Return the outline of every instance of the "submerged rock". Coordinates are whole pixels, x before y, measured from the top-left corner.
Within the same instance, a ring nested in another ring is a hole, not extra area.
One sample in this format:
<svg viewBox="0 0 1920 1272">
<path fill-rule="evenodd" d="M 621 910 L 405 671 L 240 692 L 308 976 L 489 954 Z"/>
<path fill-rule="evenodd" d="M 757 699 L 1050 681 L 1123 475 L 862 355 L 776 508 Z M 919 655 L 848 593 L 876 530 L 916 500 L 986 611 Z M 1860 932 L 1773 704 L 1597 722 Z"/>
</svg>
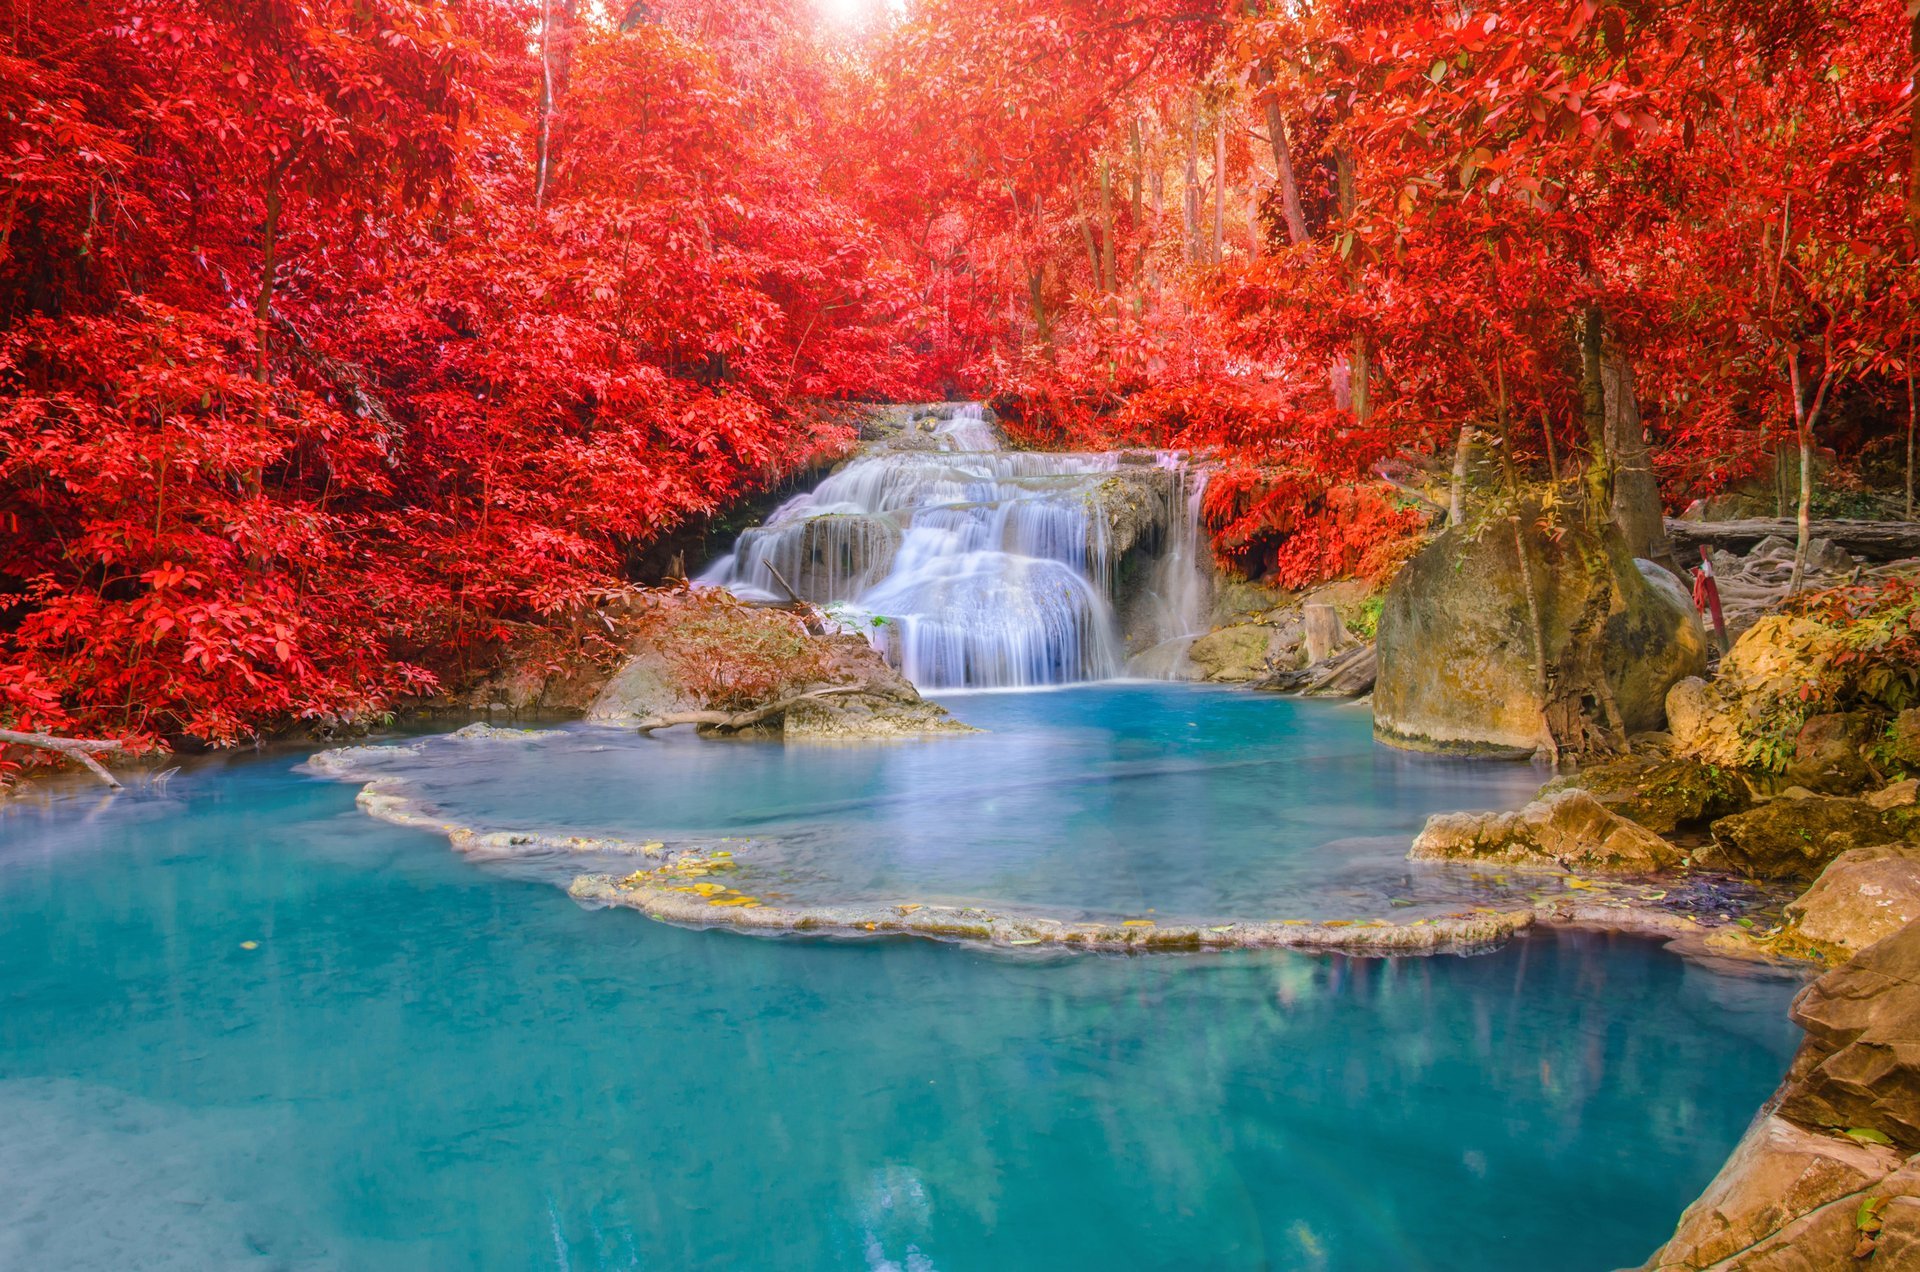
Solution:
<svg viewBox="0 0 1920 1272">
<path fill-rule="evenodd" d="M 1712 824 L 1713 842 L 1694 853 L 1697 864 L 1711 868 L 1733 870 L 1759 879 L 1812 880 L 1831 862 L 1850 849 L 1888 844 L 1900 838 L 1899 833 L 1878 811 L 1861 799 L 1812 796 L 1805 798 L 1777 798 L 1748 811 L 1721 818 Z"/>
<path fill-rule="evenodd" d="M 1511 813 L 1442 813 L 1430 818 L 1408 853 L 1411 860 L 1503 863 L 1526 866 L 1555 867 L 1590 873 L 1649 873 L 1679 865 L 1685 853 L 1645 828 L 1608 810 L 1585 790 L 1569 789 L 1553 792 Z"/>
<path fill-rule="evenodd" d="M 1417 749 L 1491 753 L 1533 752 L 1543 741 L 1547 708 L 1535 660 L 1528 580 L 1507 523 L 1454 527 L 1423 548 L 1392 582 L 1378 621 L 1379 676 L 1374 692 L 1376 736 L 1390 744 Z M 1660 727 L 1668 691 L 1677 680 L 1704 671 L 1707 645 L 1696 613 L 1678 588 L 1657 582 L 1629 557 L 1616 530 L 1598 534 L 1571 522 L 1547 534 L 1537 508 L 1522 518 L 1526 559 L 1547 657 L 1569 685 L 1578 680 L 1588 655 L 1595 657 L 1628 732 Z M 1589 572 L 1588 562 L 1601 564 L 1597 578 Z"/>
</svg>

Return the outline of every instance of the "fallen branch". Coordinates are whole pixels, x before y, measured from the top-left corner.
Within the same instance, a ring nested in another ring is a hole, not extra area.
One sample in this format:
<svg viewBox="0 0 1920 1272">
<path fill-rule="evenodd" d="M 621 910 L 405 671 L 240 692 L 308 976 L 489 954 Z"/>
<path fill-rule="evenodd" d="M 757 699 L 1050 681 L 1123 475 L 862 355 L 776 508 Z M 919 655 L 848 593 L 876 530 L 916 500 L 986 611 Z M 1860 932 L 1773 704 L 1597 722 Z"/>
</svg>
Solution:
<svg viewBox="0 0 1920 1272">
<path fill-rule="evenodd" d="M 1810 522 L 1810 538 L 1824 538 L 1858 556 L 1881 562 L 1920 556 L 1920 524 L 1905 522 L 1824 520 Z M 1791 518 L 1701 522 L 1670 518 L 1666 522 L 1668 536 L 1677 548 L 1695 549 L 1700 544 L 1745 553 L 1765 538 L 1777 536 L 1791 540 L 1798 532 L 1797 522 Z"/>
<path fill-rule="evenodd" d="M 682 724 L 711 725 L 731 731 L 741 730 L 783 713 L 801 701 L 835 695 L 871 691 L 876 687 L 872 683 L 863 681 L 855 684 L 823 687 L 800 692 L 761 706 L 737 712 L 726 712 L 714 710 L 694 710 L 654 716 L 641 721 L 636 727 L 639 733 L 647 736 L 656 730 Z"/>
<path fill-rule="evenodd" d="M 114 790 L 122 789 L 122 784 L 101 764 L 94 758 L 94 754 L 124 749 L 124 742 L 117 740 L 78 739 L 60 737 L 43 733 L 29 733 L 0 729 L 0 744 L 17 745 L 54 751 L 83 765 Z"/>
</svg>

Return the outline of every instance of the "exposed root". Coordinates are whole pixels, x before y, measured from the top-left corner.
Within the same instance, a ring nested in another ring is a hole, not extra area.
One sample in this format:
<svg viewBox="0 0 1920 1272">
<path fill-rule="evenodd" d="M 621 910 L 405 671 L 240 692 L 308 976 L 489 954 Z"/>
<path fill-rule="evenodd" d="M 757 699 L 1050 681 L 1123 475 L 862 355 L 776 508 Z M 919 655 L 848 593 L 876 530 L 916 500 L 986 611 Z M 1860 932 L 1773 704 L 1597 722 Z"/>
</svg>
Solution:
<svg viewBox="0 0 1920 1272">
<path fill-rule="evenodd" d="M 122 789 L 122 785 L 94 756 L 99 753 L 125 750 L 124 740 L 66 738 L 43 733 L 32 733 L 0 729 L 0 744 L 25 746 L 53 751 L 84 766 L 112 789 Z"/>
</svg>

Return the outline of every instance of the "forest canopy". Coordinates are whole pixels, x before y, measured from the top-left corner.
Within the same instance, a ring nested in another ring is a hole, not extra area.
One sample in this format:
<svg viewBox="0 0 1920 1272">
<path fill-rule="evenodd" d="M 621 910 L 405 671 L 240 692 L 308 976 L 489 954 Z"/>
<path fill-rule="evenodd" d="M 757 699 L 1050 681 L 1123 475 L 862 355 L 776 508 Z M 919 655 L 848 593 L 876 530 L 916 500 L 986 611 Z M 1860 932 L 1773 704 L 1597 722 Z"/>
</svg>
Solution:
<svg viewBox="0 0 1920 1272">
<path fill-rule="evenodd" d="M 1153 0 L 780 0 L 748 7 L 701 0 L 106 0 L 35 0 L 0 23 L 0 727 L 229 744 L 291 721 L 350 721 L 474 679 L 528 632 L 574 632 L 662 537 L 847 449 L 853 438 L 836 403 L 962 396 L 985 398 L 1026 444 L 1191 448 L 1213 466 L 1205 513 L 1223 563 L 1283 586 L 1390 571 L 1427 515 L 1405 475 L 1478 448 L 1512 473 L 1612 488 L 1621 402 L 1666 512 L 1823 461 L 1822 508 L 1912 516 L 1920 16 L 1907 0 L 1456 5 L 1363 0 L 1284 5 Z"/>
</svg>

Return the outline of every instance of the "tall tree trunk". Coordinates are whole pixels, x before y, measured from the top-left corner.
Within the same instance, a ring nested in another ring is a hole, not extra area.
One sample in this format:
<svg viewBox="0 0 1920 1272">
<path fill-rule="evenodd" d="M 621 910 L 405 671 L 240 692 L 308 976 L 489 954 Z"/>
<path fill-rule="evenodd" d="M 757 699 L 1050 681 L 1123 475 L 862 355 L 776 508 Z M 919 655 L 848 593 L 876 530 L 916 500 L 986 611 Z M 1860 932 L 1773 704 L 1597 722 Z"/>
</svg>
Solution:
<svg viewBox="0 0 1920 1272">
<path fill-rule="evenodd" d="M 1143 199 L 1145 180 L 1144 144 L 1140 121 L 1136 118 L 1130 122 L 1130 145 L 1132 161 L 1131 186 L 1131 210 L 1133 229 L 1136 234 L 1140 233 L 1144 224 Z"/>
<path fill-rule="evenodd" d="M 1223 105 L 1216 115 L 1213 180 L 1214 184 L 1214 210 L 1211 258 L 1216 265 L 1222 263 L 1224 254 L 1224 232 L 1227 185 L 1226 113 Z"/>
<path fill-rule="evenodd" d="M 540 30 L 540 67 L 541 77 L 537 108 L 535 195 L 535 210 L 543 208 L 548 178 L 551 143 L 551 125 L 554 102 L 552 31 L 555 0 L 542 0 Z"/>
<path fill-rule="evenodd" d="M 1920 7 L 1910 3 L 1910 57 L 1913 68 L 1911 73 L 1909 114 L 1910 130 L 1909 157 L 1909 176 L 1906 209 L 1910 232 L 1914 236 L 1913 250 L 1916 258 L 1920 260 Z"/>
<path fill-rule="evenodd" d="M 1610 344 L 1603 353 L 1602 375 L 1609 447 L 1614 476 L 1612 511 L 1633 556 L 1657 562 L 1677 574 L 1681 572 L 1667 540 L 1662 504 L 1638 407 L 1632 364 L 1621 352 Z"/>
<path fill-rule="evenodd" d="M 1052 335 L 1043 295 L 1044 265 L 1036 265 L 1028 269 L 1028 289 L 1031 314 L 1034 321 L 1037 340 L 1044 346 L 1051 347 Z"/>
<path fill-rule="evenodd" d="M 1095 294 L 1104 294 L 1106 289 L 1102 275 L 1100 254 L 1095 239 L 1090 217 L 1083 212 L 1077 219 L 1088 261 Z"/>
<path fill-rule="evenodd" d="M 1308 234 L 1291 156 L 1290 142 L 1278 102 L 1269 98 L 1263 103 L 1270 144 L 1275 160 L 1282 197 L 1283 216 L 1290 243 L 1297 246 L 1307 242 Z M 1272 70 L 1263 64 L 1254 69 L 1255 84 L 1263 89 L 1272 83 Z"/>
<path fill-rule="evenodd" d="M 1349 390 L 1352 413 L 1357 422 L 1365 424 L 1370 416 L 1370 347 L 1364 331 L 1356 331 L 1352 338 L 1349 369 Z M 1339 211 L 1343 219 L 1352 218 L 1357 206 L 1356 174 L 1353 154 L 1347 146 L 1338 146 L 1334 152 L 1336 169 Z M 1362 290 L 1358 247 L 1350 238 L 1346 265 L 1349 290 L 1357 296 Z"/>
<path fill-rule="evenodd" d="M 1588 458 L 1585 479 L 1588 524 L 1598 527 L 1613 517 L 1613 473 L 1607 435 L 1605 396 L 1603 379 L 1604 335 L 1604 313 L 1597 304 L 1589 307 L 1582 320 L 1580 349 L 1582 418 L 1587 442 Z"/>
<path fill-rule="evenodd" d="M 1790 382 L 1799 454 L 1799 488 L 1796 517 L 1797 526 L 1796 545 L 1788 591 L 1789 595 L 1798 594 L 1803 583 L 1810 538 L 1810 514 L 1813 483 L 1813 452 L 1815 433 L 1826 399 L 1835 375 L 1829 338 L 1823 338 L 1823 373 L 1811 403 L 1807 402 L 1797 346 L 1789 346 L 1787 351 Z"/>
<path fill-rule="evenodd" d="M 1197 90 L 1192 97 L 1185 171 L 1184 210 L 1185 217 L 1186 253 L 1189 261 L 1197 261 L 1199 254 L 1199 213 L 1198 140 L 1200 121 L 1200 97 Z"/>
<path fill-rule="evenodd" d="M 272 383 L 270 358 L 273 304 L 277 271 L 277 229 L 283 205 L 282 186 L 286 165 L 284 160 L 275 163 L 269 173 L 264 194 L 265 214 L 262 233 L 262 257 L 255 306 L 256 334 L 256 354 L 253 375 L 256 382 L 264 386 Z"/>
<path fill-rule="evenodd" d="M 1916 425 L 1920 423 L 1920 408 L 1916 404 L 1915 385 L 1914 351 L 1911 344 L 1906 376 L 1909 405 L 1909 424 L 1907 436 L 1905 482 L 1905 515 L 1908 520 L 1913 520 L 1915 515 L 1915 471 Z"/>
<path fill-rule="evenodd" d="M 1110 162 L 1103 156 L 1099 168 L 1100 208 L 1102 225 L 1101 252 L 1102 270 L 1106 285 L 1105 290 L 1110 293 L 1117 293 L 1119 289 L 1117 277 L 1115 239 L 1115 226 L 1112 201 Z"/>
<path fill-rule="evenodd" d="M 1461 425 L 1457 437 L 1451 475 L 1448 515 L 1448 523 L 1450 527 L 1463 525 L 1465 521 L 1465 489 L 1470 468 L 1473 442 L 1473 427 L 1470 421 Z"/>
</svg>

